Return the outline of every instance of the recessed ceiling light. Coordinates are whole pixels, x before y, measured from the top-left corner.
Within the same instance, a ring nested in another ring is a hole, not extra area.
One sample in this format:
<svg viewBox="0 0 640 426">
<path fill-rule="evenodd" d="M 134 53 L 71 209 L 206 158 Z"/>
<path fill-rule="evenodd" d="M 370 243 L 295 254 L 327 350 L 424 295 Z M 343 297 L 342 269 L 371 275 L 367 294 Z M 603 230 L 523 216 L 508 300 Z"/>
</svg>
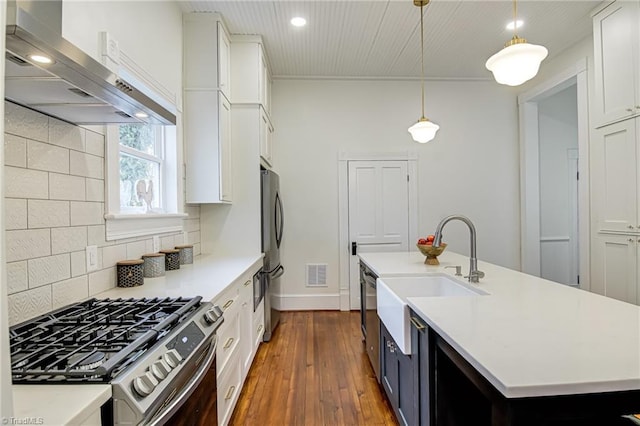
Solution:
<svg viewBox="0 0 640 426">
<path fill-rule="evenodd" d="M 29 58 L 36 62 L 43 64 L 49 64 L 53 63 L 53 60 L 47 56 L 34 54 L 35 55 L 30 55 Z"/>
<path fill-rule="evenodd" d="M 513 21 L 509 22 L 506 26 L 506 29 L 509 30 L 513 30 L 519 28 L 523 26 L 523 21 L 521 20 L 517 20 L 515 21 Z M 514 22 L 515 22 L 515 26 L 514 23 Z"/>
<path fill-rule="evenodd" d="M 305 26 L 307 22 L 305 18 L 301 17 L 293 17 L 290 22 L 293 26 L 297 27 L 301 27 Z"/>
<path fill-rule="evenodd" d="M 147 118 L 149 117 L 147 113 L 141 112 L 136 112 L 134 115 L 138 118 Z"/>
</svg>

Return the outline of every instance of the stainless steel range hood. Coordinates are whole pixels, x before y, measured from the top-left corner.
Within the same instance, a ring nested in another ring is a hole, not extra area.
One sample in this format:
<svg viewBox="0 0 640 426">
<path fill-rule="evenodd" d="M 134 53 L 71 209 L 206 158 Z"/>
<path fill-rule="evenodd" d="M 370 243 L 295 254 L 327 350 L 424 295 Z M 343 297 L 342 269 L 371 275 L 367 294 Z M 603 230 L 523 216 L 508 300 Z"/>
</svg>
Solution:
<svg viewBox="0 0 640 426">
<path fill-rule="evenodd" d="M 43 113 L 75 124 L 144 123 L 170 125 L 176 124 L 175 113 L 154 99 L 145 91 L 120 78 L 106 67 L 63 38 L 61 34 L 62 14 L 62 0 L 8 0 L 7 6 L 5 89 L 5 99 Z M 49 64 L 39 64 L 32 59 L 32 55 L 42 55 L 51 58 L 53 62 Z"/>
</svg>

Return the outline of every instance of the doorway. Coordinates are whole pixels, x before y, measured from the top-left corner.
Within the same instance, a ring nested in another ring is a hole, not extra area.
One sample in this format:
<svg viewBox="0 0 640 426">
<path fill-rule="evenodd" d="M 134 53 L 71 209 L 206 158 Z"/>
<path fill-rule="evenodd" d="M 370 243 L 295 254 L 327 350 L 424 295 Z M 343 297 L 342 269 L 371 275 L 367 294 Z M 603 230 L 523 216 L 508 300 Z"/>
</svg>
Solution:
<svg viewBox="0 0 640 426">
<path fill-rule="evenodd" d="M 521 163 L 521 263 L 523 272 L 565 284 L 589 290 L 589 209 L 588 166 L 588 129 L 586 61 L 581 61 L 573 67 L 531 90 L 519 96 Z"/>
<path fill-rule="evenodd" d="M 360 291 L 358 253 L 367 252 L 375 252 L 408 251 L 410 241 L 417 235 L 417 155 L 412 153 L 397 155 L 341 155 L 339 173 L 340 255 L 340 302 L 341 310 L 356 310 L 360 308 Z"/>
</svg>

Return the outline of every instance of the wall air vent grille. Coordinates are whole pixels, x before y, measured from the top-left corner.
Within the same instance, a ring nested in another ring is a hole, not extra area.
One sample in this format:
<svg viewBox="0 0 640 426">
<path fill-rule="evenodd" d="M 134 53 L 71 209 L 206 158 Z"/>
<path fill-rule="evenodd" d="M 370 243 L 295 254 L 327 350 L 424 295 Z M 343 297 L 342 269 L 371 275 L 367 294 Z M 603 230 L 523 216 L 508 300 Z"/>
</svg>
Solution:
<svg viewBox="0 0 640 426">
<path fill-rule="evenodd" d="M 130 118 L 132 117 L 128 114 L 122 111 L 115 111 L 115 114 L 117 114 L 125 118 Z"/>
<path fill-rule="evenodd" d="M 20 66 L 32 66 L 32 64 L 24 60 L 23 59 L 8 52 L 5 53 L 5 58 L 10 61 Z"/>
<path fill-rule="evenodd" d="M 306 287 L 327 287 L 327 264 L 307 264 L 306 267 L 307 274 Z"/>
</svg>

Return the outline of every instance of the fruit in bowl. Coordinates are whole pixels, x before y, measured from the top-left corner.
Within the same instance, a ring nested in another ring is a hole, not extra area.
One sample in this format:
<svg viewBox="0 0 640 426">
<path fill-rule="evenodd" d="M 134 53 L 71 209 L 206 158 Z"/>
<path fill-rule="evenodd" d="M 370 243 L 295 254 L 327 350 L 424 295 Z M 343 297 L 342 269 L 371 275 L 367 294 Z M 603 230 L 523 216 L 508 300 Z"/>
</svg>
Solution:
<svg viewBox="0 0 640 426">
<path fill-rule="evenodd" d="M 432 246 L 435 239 L 435 235 L 430 235 L 425 238 L 420 238 L 416 245 L 419 250 L 422 254 L 426 256 L 424 264 L 435 265 L 439 265 L 439 262 L 437 258 L 446 248 L 446 243 L 441 242 L 440 246 L 436 247 Z"/>
</svg>

